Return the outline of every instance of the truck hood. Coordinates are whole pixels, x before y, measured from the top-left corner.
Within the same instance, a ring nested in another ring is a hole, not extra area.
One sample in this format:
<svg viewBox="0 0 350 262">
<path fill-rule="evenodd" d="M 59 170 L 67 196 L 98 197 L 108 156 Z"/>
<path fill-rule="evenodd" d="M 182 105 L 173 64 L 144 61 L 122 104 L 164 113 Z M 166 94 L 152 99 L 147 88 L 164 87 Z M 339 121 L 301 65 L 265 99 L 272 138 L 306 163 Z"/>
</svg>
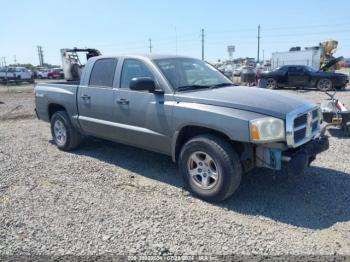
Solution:
<svg viewBox="0 0 350 262">
<path fill-rule="evenodd" d="M 344 59 L 341 55 L 340 57 L 335 58 L 331 60 L 322 67 L 321 66 L 320 71 L 325 71 L 329 69 L 329 68 L 333 66 L 339 62 Z"/>
<path fill-rule="evenodd" d="M 178 102 L 182 102 L 204 104 L 231 108 L 253 112 L 282 119 L 285 119 L 287 113 L 310 103 L 306 101 L 289 94 L 284 94 L 279 91 L 275 91 L 259 88 L 239 86 L 230 86 L 226 87 L 213 89 L 203 89 L 195 91 L 190 91 L 178 93 L 175 94 L 175 98 Z"/>
</svg>

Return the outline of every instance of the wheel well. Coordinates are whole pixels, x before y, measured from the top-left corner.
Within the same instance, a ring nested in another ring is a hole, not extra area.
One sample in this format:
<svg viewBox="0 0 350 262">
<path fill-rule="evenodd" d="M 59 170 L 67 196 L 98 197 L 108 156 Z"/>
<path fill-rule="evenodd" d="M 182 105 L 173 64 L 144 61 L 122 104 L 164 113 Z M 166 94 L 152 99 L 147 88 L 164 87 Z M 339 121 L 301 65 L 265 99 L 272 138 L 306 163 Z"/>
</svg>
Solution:
<svg viewBox="0 0 350 262">
<path fill-rule="evenodd" d="M 187 141 L 196 136 L 203 134 L 209 134 L 217 136 L 223 138 L 229 142 L 240 156 L 243 151 L 244 151 L 244 144 L 240 142 L 236 141 L 232 141 L 227 135 L 219 131 L 212 129 L 204 127 L 198 126 L 187 126 L 183 128 L 182 128 L 177 138 L 176 144 L 175 147 L 175 159 L 173 160 L 177 161 L 178 157 L 179 154 L 182 147 Z"/>
<path fill-rule="evenodd" d="M 52 116 L 55 112 L 60 111 L 66 111 L 66 109 L 62 106 L 58 104 L 50 104 L 48 110 L 49 114 L 49 118 L 50 120 Z"/>
</svg>

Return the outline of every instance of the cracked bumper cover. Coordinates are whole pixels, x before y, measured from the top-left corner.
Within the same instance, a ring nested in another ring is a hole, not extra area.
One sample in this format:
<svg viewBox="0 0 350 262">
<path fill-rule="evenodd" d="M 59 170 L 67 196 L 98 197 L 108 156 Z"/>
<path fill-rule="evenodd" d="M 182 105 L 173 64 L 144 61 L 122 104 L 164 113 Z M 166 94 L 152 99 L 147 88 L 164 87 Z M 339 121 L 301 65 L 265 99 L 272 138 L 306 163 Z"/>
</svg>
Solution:
<svg viewBox="0 0 350 262">
<path fill-rule="evenodd" d="M 285 157 L 287 170 L 290 174 L 297 175 L 303 172 L 306 167 L 316 158 L 316 155 L 327 150 L 329 147 L 329 141 L 327 136 L 321 136 L 323 137 L 316 138 L 299 147 L 295 152 L 283 154 L 283 157 Z"/>
</svg>

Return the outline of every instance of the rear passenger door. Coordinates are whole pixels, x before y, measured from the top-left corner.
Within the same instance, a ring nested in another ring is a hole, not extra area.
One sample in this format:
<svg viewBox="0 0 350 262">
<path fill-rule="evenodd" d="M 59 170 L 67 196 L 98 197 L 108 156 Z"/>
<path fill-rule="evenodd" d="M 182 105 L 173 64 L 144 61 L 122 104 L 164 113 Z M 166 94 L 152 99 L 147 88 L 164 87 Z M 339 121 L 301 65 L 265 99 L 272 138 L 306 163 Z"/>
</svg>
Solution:
<svg viewBox="0 0 350 262">
<path fill-rule="evenodd" d="M 90 74 L 90 78 L 87 85 L 83 86 L 80 86 L 77 98 L 79 113 L 79 123 L 84 131 L 89 134 L 104 138 L 114 138 L 115 134 L 115 128 L 112 123 L 113 119 L 114 99 L 114 94 L 113 85 L 117 63 L 118 62 L 116 58 L 103 58 L 95 61 L 92 70 Z"/>
</svg>

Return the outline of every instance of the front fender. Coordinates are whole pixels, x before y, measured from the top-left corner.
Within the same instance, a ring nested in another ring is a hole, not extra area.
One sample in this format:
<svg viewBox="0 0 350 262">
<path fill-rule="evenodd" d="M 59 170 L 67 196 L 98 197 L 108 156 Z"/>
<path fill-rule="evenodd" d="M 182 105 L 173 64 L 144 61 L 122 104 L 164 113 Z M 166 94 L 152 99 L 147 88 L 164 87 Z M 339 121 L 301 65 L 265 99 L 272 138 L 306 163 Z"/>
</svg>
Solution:
<svg viewBox="0 0 350 262">
<path fill-rule="evenodd" d="M 172 143 L 172 151 L 174 152 L 179 135 L 184 128 L 188 126 L 194 126 L 203 127 L 217 131 L 226 135 L 230 140 L 242 142 L 250 142 L 249 120 L 266 116 L 264 115 L 247 111 L 224 107 L 218 106 L 184 102 L 180 102 L 174 106 L 174 111 L 173 116 L 175 128 Z"/>
</svg>

